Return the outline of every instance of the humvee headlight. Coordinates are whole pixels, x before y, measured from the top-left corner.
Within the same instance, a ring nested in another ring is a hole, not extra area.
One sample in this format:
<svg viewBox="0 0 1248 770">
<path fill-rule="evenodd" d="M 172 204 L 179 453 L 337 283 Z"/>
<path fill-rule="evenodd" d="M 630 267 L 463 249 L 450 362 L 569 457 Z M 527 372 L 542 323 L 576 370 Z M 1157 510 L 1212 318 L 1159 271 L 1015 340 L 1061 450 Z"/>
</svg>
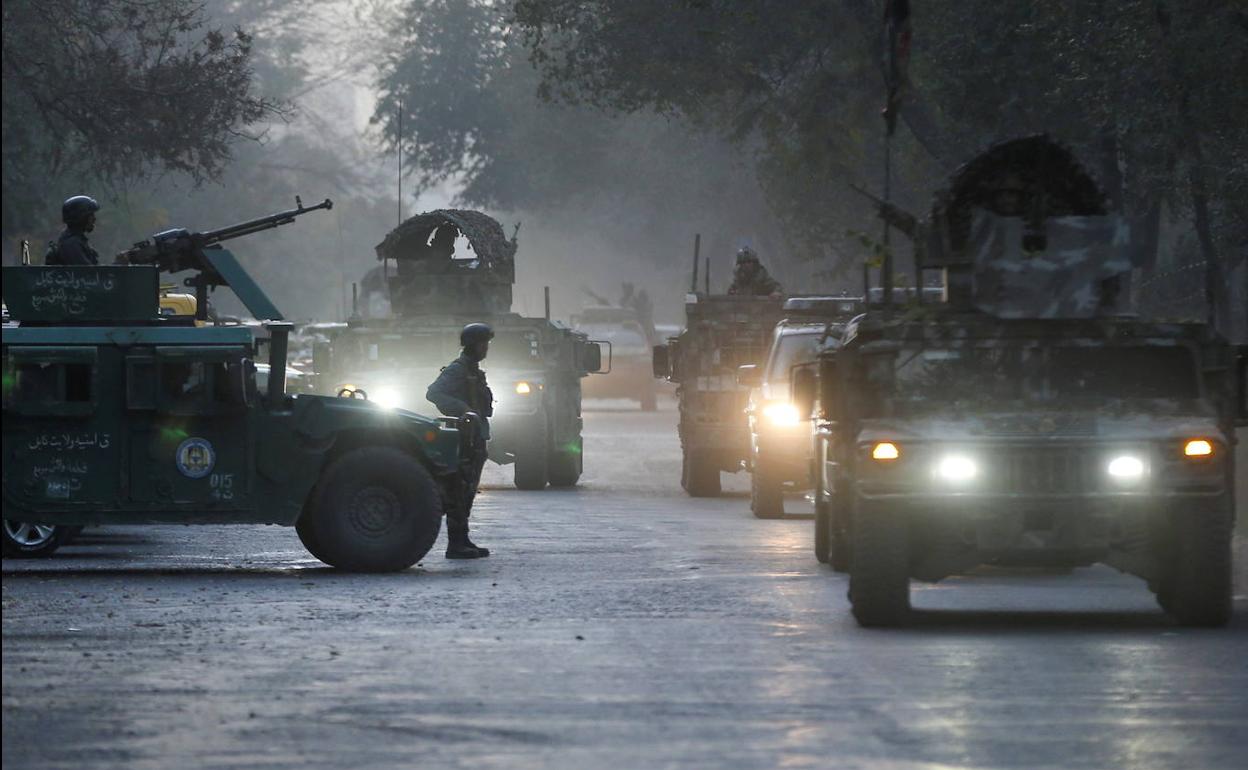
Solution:
<svg viewBox="0 0 1248 770">
<path fill-rule="evenodd" d="M 532 391 L 532 386 L 527 381 L 520 381 L 515 383 L 515 392 L 519 395 L 529 395 Z"/>
<path fill-rule="evenodd" d="M 1142 478 L 1145 471 L 1145 464 L 1139 457 L 1128 455 L 1122 455 L 1112 458 L 1109 462 L 1106 469 L 1109 475 L 1120 482 L 1133 482 Z"/>
<path fill-rule="evenodd" d="M 400 405 L 401 399 L 399 391 L 392 387 L 379 387 L 370 394 L 372 400 L 380 406 L 386 408 L 396 408 Z"/>
<path fill-rule="evenodd" d="M 1186 442 L 1184 449 L 1184 455 L 1188 457 L 1206 457 L 1213 454 L 1213 446 L 1211 442 L 1204 439 L 1193 439 Z"/>
<path fill-rule="evenodd" d="M 879 442 L 873 446 L 871 453 L 872 459 L 886 461 L 898 459 L 900 455 L 899 448 L 894 444 L 890 442 Z"/>
<path fill-rule="evenodd" d="M 946 482 L 959 483 L 964 483 L 972 480 L 977 476 L 979 471 L 978 465 L 972 458 L 962 455 L 948 455 L 943 457 L 937 462 L 935 470 L 937 477 Z"/>
<path fill-rule="evenodd" d="M 763 414 L 767 421 L 774 426 L 783 427 L 796 426 L 800 421 L 800 415 L 796 406 L 787 402 L 775 402 L 764 405 Z"/>
</svg>

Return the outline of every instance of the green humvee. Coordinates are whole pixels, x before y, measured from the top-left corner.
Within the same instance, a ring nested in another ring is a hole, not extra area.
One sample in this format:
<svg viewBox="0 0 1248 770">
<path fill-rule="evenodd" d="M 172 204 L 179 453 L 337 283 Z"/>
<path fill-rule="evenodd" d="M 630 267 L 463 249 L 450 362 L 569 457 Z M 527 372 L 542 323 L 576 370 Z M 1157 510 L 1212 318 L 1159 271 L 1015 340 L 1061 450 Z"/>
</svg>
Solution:
<svg viewBox="0 0 1248 770">
<path fill-rule="evenodd" d="M 488 322 L 496 334 L 483 365 L 495 398 L 487 456 L 498 465 L 514 464 L 514 486 L 526 490 L 575 486 L 583 471 L 581 379 L 602 369 L 602 347 L 584 335 L 550 319 L 548 304 L 545 317 L 525 317 L 511 311 L 517 244 L 494 219 L 480 212 L 464 210 L 436 210 L 411 217 L 387 235 L 375 249 L 382 265 L 363 281 L 364 297 L 356 302 L 347 325 L 328 331 L 328 344 L 317 345 L 312 360 L 321 393 L 351 392 L 382 404 L 417 409 L 434 409 L 426 399 L 426 388 L 460 351 L 459 332 L 470 322 Z M 376 299 L 389 305 L 389 313 L 376 318 L 370 309 Z"/>
<path fill-rule="evenodd" d="M 793 373 L 795 402 L 816 420 L 816 557 L 849 574 L 852 611 L 862 626 L 902 624 L 910 610 L 910 579 L 933 581 L 983 565 L 1068 568 L 1103 563 L 1146 579 L 1162 608 L 1186 625 L 1224 625 L 1231 615 L 1235 424 L 1245 422 L 1245 356 L 1205 323 L 1152 321 L 1127 312 L 1122 285 L 1132 265 L 1119 249 L 1130 241 L 1105 210 L 1103 196 L 1065 150 L 1042 136 L 997 145 L 959 171 L 929 220 L 915 232 L 920 266 L 943 271 L 945 302 L 901 307 L 875 306 L 849 324 L 840 342 L 823 350 L 816 365 Z"/>
<path fill-rule="evenodd" d="M 256 386 L 257 335 L 247 326 L 197 326 L 193 317 L 162 316 L 158 307 L 159 271 L 191 270 L 202 313 L 208 288 L 228 284 L 256 317 L 267 321 L 270 370 L 284 370 L 290 326 L 229 251 L 215 242 L 287 222 L 309 209 L 301 208 L 215 234 L 163 233 L 123 255 L 125 264 L 86 267 L 4 266 L 3 296 L 15 322 L 3 329 L 3 507 L 5 556 L 48 556 L 76 526 L 101 524 L 234 523 L 294 525 L 307 550 L 327 564 L 351 571 L 403 570 L 427 554 L 440 530 L 444 486 L 458 471 L 462 439 L 476 434 L 455 425 L 361 400 L 286 393 L 285 377 L 269 377 L 265 393 Z"/>
</svg>

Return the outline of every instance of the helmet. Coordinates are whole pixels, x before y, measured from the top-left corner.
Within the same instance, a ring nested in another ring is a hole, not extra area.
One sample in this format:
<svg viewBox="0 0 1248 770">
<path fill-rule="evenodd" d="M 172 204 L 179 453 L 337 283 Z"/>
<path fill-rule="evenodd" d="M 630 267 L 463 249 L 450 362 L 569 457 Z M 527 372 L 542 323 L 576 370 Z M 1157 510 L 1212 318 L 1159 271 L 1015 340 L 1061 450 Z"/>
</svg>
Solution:
<svg viewBox="0 0 1248 770">
<path fill-rule="evenodd" d="M 466 347 L 481 342 L 487 342 L 493 339 L 494 333 L 492 329 L 488 324 L 478 322 L 466 325 L 462 330 L 460 336 L 460 345 Z"/>
<path fill-rule="evenodd" d="M 88 196 L 82 195 L 76 195 L 65 200 L 62 206 L 62 218 L 64 223 L 68 225 L 84 224 L 89 215 L 99 210 L 100 206 L 96 200 Z"/>
<path fill-rule="evenodd" d="M 743 247 L 737 252 L 736 261 L 738 264 L 746 262 L 759 262 L 758 254 L 748 247 Z"/>
</svg>

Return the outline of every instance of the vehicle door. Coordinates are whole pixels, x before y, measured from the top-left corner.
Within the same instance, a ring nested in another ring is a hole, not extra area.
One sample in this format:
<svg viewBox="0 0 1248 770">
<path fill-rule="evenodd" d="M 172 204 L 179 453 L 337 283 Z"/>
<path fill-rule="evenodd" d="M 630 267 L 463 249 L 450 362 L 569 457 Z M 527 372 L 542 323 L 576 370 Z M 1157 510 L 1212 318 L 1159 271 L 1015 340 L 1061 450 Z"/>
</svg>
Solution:
<svg viewBox="0 0 1248 770">
<path fill-rule="evenodd" d="M 255 370 L 248 347 L 240 345 L 200 345 L 196 346 L 158 346 L 134 349 L 127 357 L 127 408 L 130 416 L 129 465 L 130 495 L 132 502 L 147 506 L 172 505 L 197 509 L 245 509 L 251 495 L 254 442 L 250 405 L 259 399 L 255 384 Z"/>
<path fill-rule="evenodd" d="M 41 346 L 13 345 L 5 348 L 3 384 L 4 438 L 4 481 L 7 493 L 19 503 L 42 509 L 62 510 L 80 508 L 95 510 L 112 506 L 119 500 L 118 446 L 120 442 L 117 405 L 103 398 L 101 356 L 114 352 L 91 346 Z"/>
</svg>

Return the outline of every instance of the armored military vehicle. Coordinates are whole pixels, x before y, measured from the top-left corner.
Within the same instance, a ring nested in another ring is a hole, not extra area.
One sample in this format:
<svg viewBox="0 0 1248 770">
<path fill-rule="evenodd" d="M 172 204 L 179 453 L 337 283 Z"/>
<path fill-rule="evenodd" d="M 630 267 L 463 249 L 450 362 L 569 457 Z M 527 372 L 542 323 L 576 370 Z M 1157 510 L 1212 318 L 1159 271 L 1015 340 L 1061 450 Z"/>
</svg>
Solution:
<svg viewBox="0 0 1248 770">
<path fill-rule="evenodd" d="M 1162 607 L 1184 625 L 1226 624 L 1231 612 L 1234 424 L 1244 422 L 1244 355 L 1205 324 L 1155 322 L 1131 315 L 1122 288 L 1131 263 L 1127 231 L 1107 210 L 1098 186 L 1065 149 L 1041 135 L 997 145 L 958 170 L 928 219 L 909 229 L 919 249 L 919 265 L 944 275 L 945 303 L 873 308 L 849 324 L 840 342 L 821 353 L 816 369 L 794 374 L 795 398 L 803 410 L 813 405 L 819 426 L 815 548 L 818 558 L 849 572 L 851 608 L 860 625 L 883 626 L 903 623 L 909 614 L 910 579 L 935 581 L 980 565 L 1076 567 L 1101 562 L 1146 579 Z"/>
<path fill-rule="evenodd" d="M 344 329 L 326 330 L 331 344 L 317 347 L 313 364 L 323 393 L 352 392 L 379 403 L 417 410 L 433 409 L 424 394 L 443 366 L 459 355 L 458 333 L 468 322 L 485 321 L 493 327 L 496 335 L 483 366 L 496 398 L 488 450 L 490 459 L 499 464 L 515 463 L 514 485 L 527 490 L 576 485 L 583 469 L 581 399 L 581 378 L 602 368 L 601 348 L 583 335 L 545 317 L 531 318 L 511 312 L 517 244 L 493 218 L 476 211 L 438 210 L 412 217 L 393 230 L 376 249 L 389 296 L 390 316 L 377 318 L 354 312 Z"/>
<path fill-rule="evenodd" d="M 313 556 L 341 569 L 372 572 L 405 569 L 429 551 L 440 529 L 443 486 L 458 473 L 461 444 L 476 435 L 450 420 L 435 420 L 357 399 L 288 394 L 283 377 L 270 377 L 263 391 L 256 384 L 257 337 L 252 327 L 205 325 L 208 290 L 228 285 L 256 318 L 264 319 L 269 333 L 269 368 L 284 370 L 290 325 L 221 241 L 294 221 L 296 216 L 332 205 L 327 201 L 209 233 L 167 230 L 121 254 L 117 265 L 72 267 L 23 266 L 3 267 L 3 297 L 17 323 L 3 329 L 3 507 L 5 556 L 45 556 L 63 542 L 62 528 L 93 524 L 240 523 L 293 525 Z M 159 274 L 192 271 L 186 283 L 197 292 L 197 318 L 160 313 Z"/>
<path fill-rule="evenodd" d="M 721 492 L 721 472 L 740 472 L 749 454 L 750 436 L 746 413 L 750 389 L 737 381 L 739 366 L 762 363 L 769 349 L 773 329 L 783 315 L 781 298 L 691 292 L 686 298 L 686 328 L 680 335 L 653 349 L 653 375 L 676 383 L 679 411 L 678 429 L 682 448 L 681 486 L 693 497 L 716 496 Z"/>
<path fill-rule="evenodd" d="M 738 368 L 738 382 L 750 389 L 746 412 L 749 431 L 749 450 L 746 464 L 751 476 L 751 510 L 758 518 L 778 518 L 785 514 L 784 493 L 805 491 L 811 487 L 812 447 L 811 423 L 800 415 L 791 398 L 790 373 L 794 366 L 812 361 L 818 348 L 840 338 L 846 323 L 863 309 L 862 298 L 827 296 L 803 296 L 788 298 L 783 305 L 784 318 L 775 327 L 770 348 L 762 364 L 748 364 Z"/>
</svg>

